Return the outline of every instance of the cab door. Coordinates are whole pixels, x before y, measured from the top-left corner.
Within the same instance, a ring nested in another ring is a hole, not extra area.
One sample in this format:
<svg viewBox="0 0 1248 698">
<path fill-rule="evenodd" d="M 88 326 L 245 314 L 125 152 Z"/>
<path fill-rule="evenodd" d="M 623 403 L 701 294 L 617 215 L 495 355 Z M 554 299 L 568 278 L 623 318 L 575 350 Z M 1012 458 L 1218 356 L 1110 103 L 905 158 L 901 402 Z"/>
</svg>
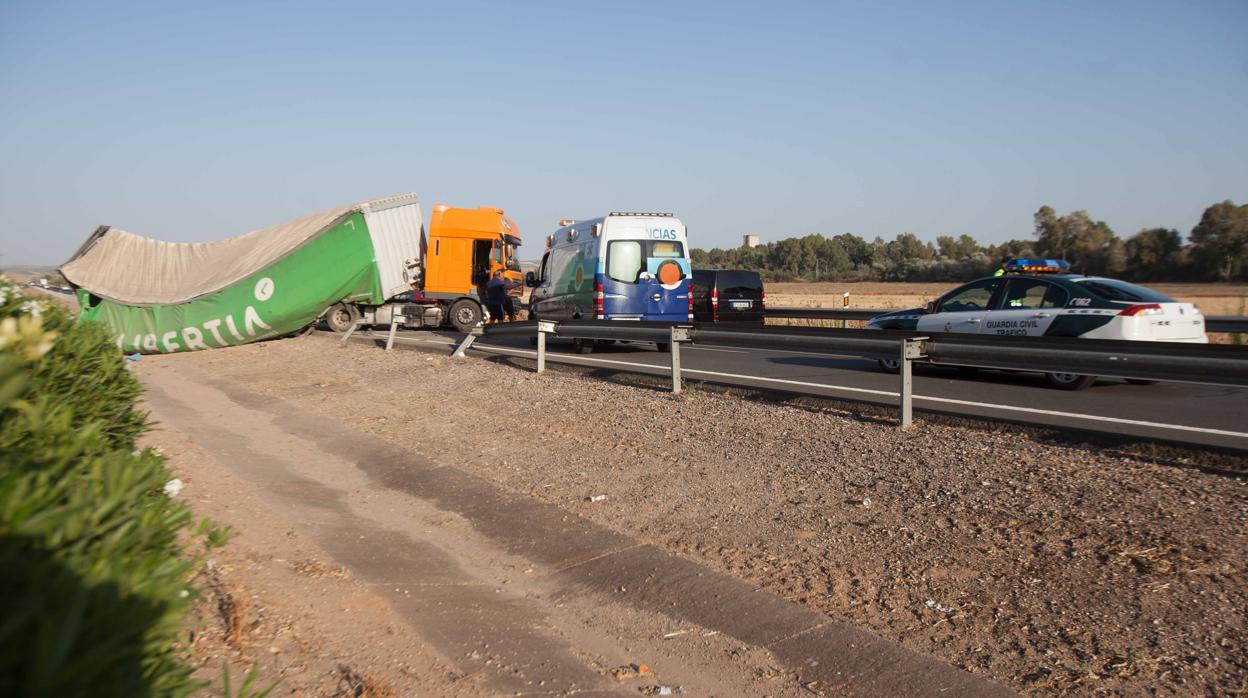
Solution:
<svg viewBox="0 0 1248 698">
<path fill-rule="evenodd" d="M 1066 290 L 1055 284 L 1040 279 L 1024 278 L 1008 278 L 1004 292 L 1000 294 L 994 307 L 987 315 L 982 325 L 981 333 L 988 334 L 1022 336 L 1043 336 L 1061 308 L 1065 307 L 1069 295 Z"/>
<path fill-rule="evenodd" d="M 937 301 L 933 312 L 922 316 L 918 321 L 916 329 L 922 332 L 980 333 L 993 301 L 1003 284 L 1003 278 L 988 278 L 967 284 L 947 294 Z"/>
</svg>

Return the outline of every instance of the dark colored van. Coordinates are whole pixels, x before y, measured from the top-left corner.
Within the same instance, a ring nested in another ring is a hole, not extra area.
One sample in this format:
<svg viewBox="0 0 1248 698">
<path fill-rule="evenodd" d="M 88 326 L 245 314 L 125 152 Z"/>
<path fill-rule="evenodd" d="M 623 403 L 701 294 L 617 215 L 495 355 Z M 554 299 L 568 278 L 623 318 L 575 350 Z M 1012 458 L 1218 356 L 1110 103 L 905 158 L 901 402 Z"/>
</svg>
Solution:
<svg viewBox="0 0 1248 698">
<path fill-rule="evenodd" d="M 757 272 L 741 270 L 716 270 L 694 269 L 692 274 L 693 288 L 693 312 L 695 321 L 706 322 L 748 322 L 763 323 L 765 314 L 765 294 L 762 279 Z"/>
</svg>

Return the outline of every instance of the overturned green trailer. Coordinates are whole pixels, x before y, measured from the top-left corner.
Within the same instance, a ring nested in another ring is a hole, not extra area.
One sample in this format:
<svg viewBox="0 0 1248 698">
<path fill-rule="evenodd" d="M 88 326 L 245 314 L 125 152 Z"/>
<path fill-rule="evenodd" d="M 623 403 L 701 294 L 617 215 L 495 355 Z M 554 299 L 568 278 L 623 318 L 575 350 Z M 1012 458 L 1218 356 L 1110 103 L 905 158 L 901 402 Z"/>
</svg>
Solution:
<svg viewBox="0 0 1248 698">
<path fill-rule="evenodd" d="M 60 270 L 75 288 L 81 320 L 107 324 L 124 352 L 168 353 L 235 345 L 282 336 L 310 326 L 331 307 L 341 303 L 378 306 L 408 290 L 420 271 L 423 219 L 415 193 L 330 209 L 278 225 L 210 243 L 173 243 L 151 239 L 106 226 L 99 227 Z"/>
</svg>

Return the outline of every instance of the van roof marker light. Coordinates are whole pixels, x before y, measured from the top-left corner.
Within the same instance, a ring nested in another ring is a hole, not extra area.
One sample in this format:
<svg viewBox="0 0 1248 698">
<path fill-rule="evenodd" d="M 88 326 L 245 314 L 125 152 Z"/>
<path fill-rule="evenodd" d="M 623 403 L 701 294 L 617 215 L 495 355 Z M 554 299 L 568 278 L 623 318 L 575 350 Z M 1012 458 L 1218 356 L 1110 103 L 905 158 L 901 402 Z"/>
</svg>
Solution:
<svg viewBox="0 0 1248 698">
<path fill-rule="evenodd" d="M 650 212 L 612 212 L 607 215 L 611 217 L 642 216 L 649 217 L 673 217 L 674 213 Z"/>
</svg>

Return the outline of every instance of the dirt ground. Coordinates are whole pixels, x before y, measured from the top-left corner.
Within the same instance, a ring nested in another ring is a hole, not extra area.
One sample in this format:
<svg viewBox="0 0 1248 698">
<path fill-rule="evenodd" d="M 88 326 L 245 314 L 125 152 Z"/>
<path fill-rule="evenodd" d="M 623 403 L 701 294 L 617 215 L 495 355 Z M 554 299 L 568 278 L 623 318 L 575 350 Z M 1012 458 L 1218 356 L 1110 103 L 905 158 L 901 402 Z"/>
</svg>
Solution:
<svg viewBox="0 0 1248 698">
<path fill-rule="evenodd" d="M 330 337 L 315 336 L 165 358 L 227 378 L 411 449 L 699 560 L 799 602 L 1033 695 L 1235 695 L 1248 691 L 1245 608 L 1248 597 L 1248 462 L 1231 455 L 1106 450 L 1023 433 L 1012 427 L 958 427 L 926 424 L 905 433 L 884 422 L 827 407 L 780 404 L 695 389 L 678 398 L 630 377 L 590 378 L 562 370 L 536 376 L 524 362 L 499 362 L 340 345 Z M 274 585 L 272 593 L 292 604 L 293 596 Z"/>
<path fill-rule="evenodd" d="M 198 678 L 210 684 L 196 695 L 206 697 L 223 695 L 223 680 L 228 666 L 232 688 L 237 691 L 252 666 L 257 668 L 256 690 L 275 685 L 272 696 L 339 698 L 396 698 L 403 695 L 487 695 L 468 676 L 455 672 L 446 660 L 394 617 L 388 605 L 366 585 L 353 578 L 349 570 L 332 563 L 325 552 L 257 494 L 257 488 L 209 456 L 190 437 L 160 427 L 145 437 L 145 445 L 160 449 L 170 458 L 169 465 L 186 485 L 180 496 L 189 500 L 196 514 L 230 525 L 235 535 L 225 547 L 213 552 L 196 582 L 204 592 L 196 606 L 199 622 L 189 647 Z"/>
<path fill-rule="evenodd" d="M 259 689 L 276 683 L 273 695 L 369 698 L 398 696 L 571 695 L 635 695 L 680 687 L 693 696 L 768 695 L 777 698 L 819 694 L 802 672 L 758 646 L 746 645 L 728 634 L 665 615 L 667 607 L 642 609 L 616 599 L 622 589 L 603 595 L 576 593 L 556 583 L 554 567 L 519 555 L 478 532 L 462 514 L 382 483 L 357 461 L 329 452 L 303 428 L 286 422 L 299 411 L 286 403 L 272 412 L 238 401 L 214 383 L 218 373 L 195 370 L 188 355 L 149 357 L 133 367 L 146 385 L 145 403 L 160 422 L 146 443 L 161 450 L 183 485 L 177 496 L 188 501 L 197 513 L 232 527 L 236 535 L 224 548 L 212 552 L 196 586 L 205 592 L 197 604 L 201 623 L 189 646 L 200 678 L 210 683 L 201 696 L 222 695 L 225 666 L 231 667 L 232 685 L 238 687 L 249 667 L 257 667 Z M 371 435 L 360 434 L 354 450 L 371 441 Z M 232 384 L 252 396 L 245 383 Z"/>
</svg>

